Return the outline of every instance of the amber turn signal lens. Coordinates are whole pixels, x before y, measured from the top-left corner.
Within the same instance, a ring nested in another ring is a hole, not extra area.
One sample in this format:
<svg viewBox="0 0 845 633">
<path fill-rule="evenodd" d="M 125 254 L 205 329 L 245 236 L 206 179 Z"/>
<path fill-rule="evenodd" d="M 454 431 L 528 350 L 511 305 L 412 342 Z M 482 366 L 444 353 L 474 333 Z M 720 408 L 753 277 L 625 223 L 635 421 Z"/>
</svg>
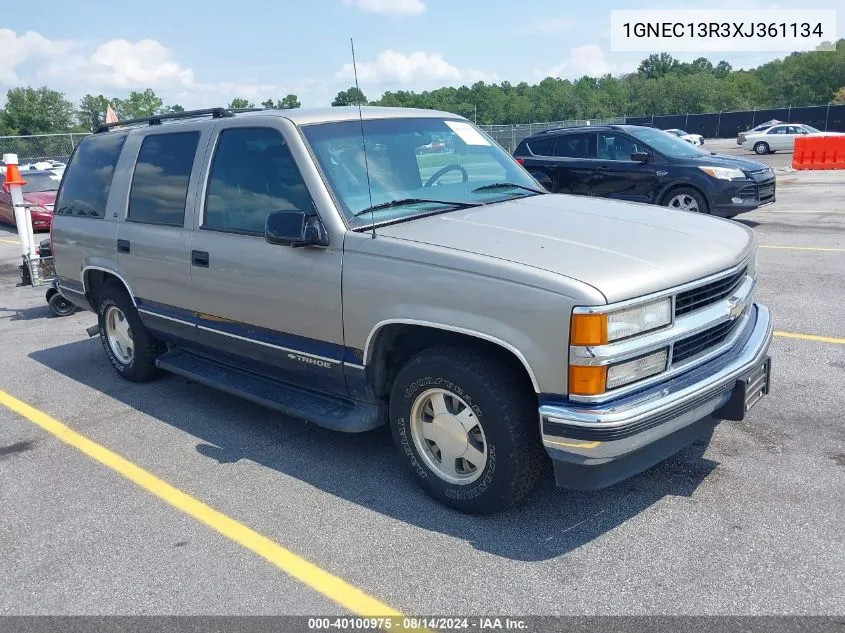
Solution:
<svg viewBox="0 0 845 633">
<path fill-rule="evenodd" d="M 608 342 L 607 314 L 573 314 L 571 322 L 571 328 L 570 345 L 582 346 L 603 345 Z"/>
<path fill-rule="evenodd" d="M 569 389 L 570 395 L 574 395 L 589 396 L 602 394 L 606 391 L 607 371 L 607 366 L 573 366 L 569 367 Z"/>
</svg>

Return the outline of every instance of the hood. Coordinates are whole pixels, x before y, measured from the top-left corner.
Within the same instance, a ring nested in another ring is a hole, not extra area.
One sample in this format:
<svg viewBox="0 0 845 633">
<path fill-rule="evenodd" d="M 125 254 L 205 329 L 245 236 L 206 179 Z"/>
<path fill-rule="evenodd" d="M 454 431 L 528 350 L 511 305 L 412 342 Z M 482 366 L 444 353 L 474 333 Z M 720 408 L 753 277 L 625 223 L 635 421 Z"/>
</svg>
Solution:
<svg viewBox="0 0 845 633">
<path fill-rule="evenodd" d="M 52 210 L 55 203 L 56 195 L 56 191 L 48 191 L 44 192 L 27 192 L 22 194 L 25 202 L 36 204 L 45 207 L 49 210 Z"/>
<path fill-rule="evenodd" d="M 756 172 L 768 169 L 769 165 L 757 160 L 735 156 L 716 154 L 715 155 L 707 154 L 694 159 L 696 165 L 705 166 L 729 167 L 741 169 L 752 172 Z"/>
<path fill-rule="evenodd" d="M 442 247 L 521 264 L 575 279 L 593 286 L 612 302 L 636 297 L 700 278 L 734 266 L 751 253 L 755 238 L 751 229 L 732 221 L 650 205 L 559 194 L 545 194 L 441 214 L 379 228 L 378 233 L 389 237 Z"/>
</svg>

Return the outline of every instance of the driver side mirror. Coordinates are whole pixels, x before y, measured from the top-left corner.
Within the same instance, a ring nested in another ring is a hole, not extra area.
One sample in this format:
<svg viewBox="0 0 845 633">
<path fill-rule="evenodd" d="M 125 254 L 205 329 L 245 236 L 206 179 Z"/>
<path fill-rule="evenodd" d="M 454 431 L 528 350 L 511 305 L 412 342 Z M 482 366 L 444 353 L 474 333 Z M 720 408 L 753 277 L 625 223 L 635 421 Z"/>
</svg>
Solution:
<svg viewBox="0 0 845 633">
<path fill-rule="evenodd" d="M 631 155 L 631 160 L 636 162 L 645 163 L 649 161 L 650 157 L 647 152 L 633 152 Z"/>
<path fill-rule="evenodd" d="M 300 211 L 274 211 L 268 215 L 265 225 L 265 240 L 271 244 L 284 245 L 294 247 L 328 246 L 329 242 L 326 230 L 317 214 Z"/>
</svg>

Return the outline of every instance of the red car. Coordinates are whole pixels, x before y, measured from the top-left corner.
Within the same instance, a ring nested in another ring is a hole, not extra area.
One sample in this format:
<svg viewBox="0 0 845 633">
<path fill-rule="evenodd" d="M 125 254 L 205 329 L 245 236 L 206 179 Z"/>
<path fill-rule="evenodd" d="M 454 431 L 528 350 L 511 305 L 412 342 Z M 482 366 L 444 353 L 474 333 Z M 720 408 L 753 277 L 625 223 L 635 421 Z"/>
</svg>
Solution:
<svg viewBox="0 0 845 633">
<path fill-rule="evenodd" d="M 22 187 L 23 191 L 24 202 L 38 205 L 29 209 L 32 219 L 33 231 L 49 231 L 52 223 L 54 203 L 61 177 L 50 171 L 22 170 L 21 175 L 27 184 Z M 14 211 L 11 194 L 0 188 L 0 222 L 16 226 Z"/>
</svg>

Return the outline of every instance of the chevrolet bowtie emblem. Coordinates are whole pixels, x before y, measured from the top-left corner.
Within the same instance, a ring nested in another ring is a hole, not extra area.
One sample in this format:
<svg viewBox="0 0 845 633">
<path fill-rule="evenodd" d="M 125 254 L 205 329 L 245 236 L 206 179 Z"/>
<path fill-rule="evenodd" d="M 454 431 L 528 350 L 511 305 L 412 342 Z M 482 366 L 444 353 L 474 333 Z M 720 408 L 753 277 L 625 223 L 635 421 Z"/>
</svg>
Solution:
<svg viewBox="0 0 845 633">
<path fill-rule="evenodd" d="M 745 308 L 745 304 L 743 300 L 737 297 L 732 297 L 727 300 L 728 311 L 731 319 L 735 319 L 742 315 Z"/>
</svg>

